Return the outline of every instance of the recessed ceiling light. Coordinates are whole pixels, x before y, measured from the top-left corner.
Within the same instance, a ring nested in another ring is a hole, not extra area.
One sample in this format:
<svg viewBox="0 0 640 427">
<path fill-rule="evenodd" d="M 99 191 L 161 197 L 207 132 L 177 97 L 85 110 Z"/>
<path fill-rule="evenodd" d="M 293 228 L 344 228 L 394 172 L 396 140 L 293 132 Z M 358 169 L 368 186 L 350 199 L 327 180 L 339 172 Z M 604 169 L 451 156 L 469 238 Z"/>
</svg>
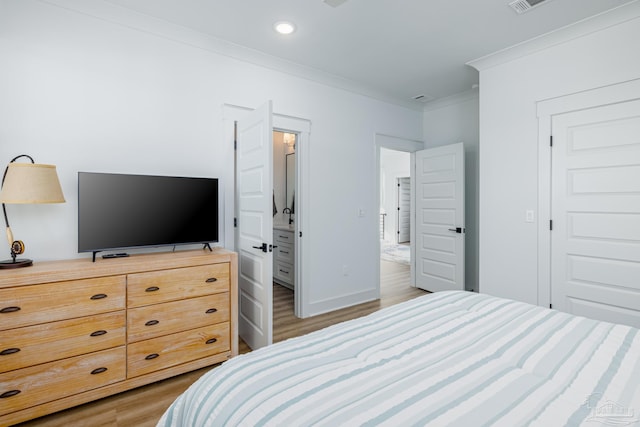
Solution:
<svg viewBox="0 0 640 427">
<path fill-rule="evenodd" d="M 296 28 L 294 24 L 290 22 L 284 21 L 279 21 L 274 24 L 274 28 L 278 33 L 286 35 L 290 34 L 294 32 Z"/>
</svg>

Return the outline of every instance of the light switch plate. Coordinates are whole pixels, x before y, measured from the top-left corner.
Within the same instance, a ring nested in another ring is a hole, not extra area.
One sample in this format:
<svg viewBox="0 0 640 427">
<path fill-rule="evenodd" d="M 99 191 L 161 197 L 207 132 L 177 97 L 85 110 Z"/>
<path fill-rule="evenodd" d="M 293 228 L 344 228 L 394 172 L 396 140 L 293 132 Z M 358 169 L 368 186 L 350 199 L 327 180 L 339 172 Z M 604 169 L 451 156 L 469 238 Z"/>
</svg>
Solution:
<svg viewBox="0 0 640 427">
<path fill-rule="evenodd" d="M 535 221 L 534 212 L 533 210 L 527 210 L 525 216 L 525 221 L 529 223 L 533 223 Z"/>
</svg>

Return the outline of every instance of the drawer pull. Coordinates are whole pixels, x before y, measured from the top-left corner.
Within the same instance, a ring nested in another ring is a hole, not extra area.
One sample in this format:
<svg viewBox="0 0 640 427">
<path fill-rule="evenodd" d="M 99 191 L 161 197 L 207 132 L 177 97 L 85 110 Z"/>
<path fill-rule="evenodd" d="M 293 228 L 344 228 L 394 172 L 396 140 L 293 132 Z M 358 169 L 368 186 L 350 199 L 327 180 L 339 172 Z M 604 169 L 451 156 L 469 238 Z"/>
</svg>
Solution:
<svg viewBox="0 0 640 427">
<path fill-rule="evenodd" d="M 145 323 L 145 326 L 153 326 L 159 324 L 159 321 L 157 320 L 150 320 Z"/>
<path fill-rule="evenodd" d="M 9 313 L 16 312 L 21 310 L 21 308 L 16 306 L 11 306 L 9 307 L 5 307 L 0 310 L 0 313 Z"/>
<path fill-rule="evenodd" d="M 212 339 L 208 339 L 206 342 L 206 344 L 212 344 L 218 341 L 217 340 L 216 338 L 210 338 Z"/>
<path fill-rule="evenodd" d="M 158 355 L 160 354 L 154 353 L 152 354 L 150 354 L 145 357 L 145 360 L 152 360 L 160 356 Z"/>
<path fill-rule="evenodd" d="M 98 300 L 102 299 L 107 298 L 107 294 L 97 294 L 90 297 L 91 300 Z"/>
<path fill-rule="evenodd" d="M 213 283 L 217 281 L 217 278 L 213 277 L 206 279 L 205 283 Z"/>
<path fill-rule="evenodd" d="M 280 272 L 285 274 L 289 274 L 289 272 L 281 269 L 279 269 Z"/>
<path fill-rule="evenodd" d="M 156 286 L 152 286 L 147 288 L 146 287 L 145 292 L 154 292 L 159 290 L 160 288 Z"/>
<path fill-rule="evenodd" d="M 206 313 L 207 314 L 211 314 L 217 312 L 217 309 L 215 308 L 211 308 L 207 310 Z"/>
<path fill-rule="evenodd" d="M 20 390 L 11 390 L 0 394 L 0 398 L 7 398 L 12 397 L 20 393 L 22 391 Z"/>
<path fill-rule="evenodd" d="M 20 351 L 20 349 L 18 348 L 8 348 L 4 350 L 3 349 L 0 353 L 0 356 L 2 356 L 14 354 Z"/>
<path fill-rule="evenodd" d="M 97 368 L 92 371 L 91 370 L 91 375 L 94 375 L 102 373 L 108 370 L 108 368 L 104 367 L 99 367 L 101 368 Z"/>
<path fill-rule="evenodd" d="M 281 250 L 281 253 L 288 254 L 290 253 L 287 251 Z"/>
<path fill-rule="evenodd" d="M 96 331 L 91 333 L 90 336 L 93 337 L 99 336 L 107 334 L 107 331 L 103 330 L 98 330 Z"/>
</svg>

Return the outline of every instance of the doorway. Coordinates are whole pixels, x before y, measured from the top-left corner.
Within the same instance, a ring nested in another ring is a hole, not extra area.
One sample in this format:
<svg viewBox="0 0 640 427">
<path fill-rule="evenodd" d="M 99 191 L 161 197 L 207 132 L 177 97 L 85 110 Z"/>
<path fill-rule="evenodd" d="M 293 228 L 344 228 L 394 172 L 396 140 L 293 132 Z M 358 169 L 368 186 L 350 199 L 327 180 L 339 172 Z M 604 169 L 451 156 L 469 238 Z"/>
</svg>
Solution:
<svg viewBox="0 0 640 427">
<path fill-rule="evenodd" d="M 295 239 L 295 316 L 308 317 L 309 307 L 308 292 L 305 287 L 310 281 L 307 265 L 308 252 L 305 248 L 305 242 L 302 238 L 309 214 L 308 203 L 310 132 L 311 122 L 305 119 L 273 113 L 270 101 L 257 110 L 227 104 L 223 106 L 225 140 L 229 141 L 236 167 L 231 169 L 225 194 L 225 211 L 224 220 L 225 236 L 234 236 L 232 241 L 225 239 L 225 246 L 239 253 L 239 324 L 240 335 L 251 348 L 255 349 L 272 343 L 273 301 L 272 297 L 274 248 L 273 233 L 273 130 L 296 134 L 297 142 L 295 176 L 296 194 L 295 198 L 296 216 L 292 233 Z M 248 126 L 259 110 L 266 110 L 260 123 L 266 124 Z M 262 175 L 257 176 L 258 169 Z"/>
<path fill-rule="evenodd" d="M 382 258 L 384 249 L 383 242 L 388 241 L 395 243 L 397 234 L 395 228 L 395 220 L 390 218 L 389 212 L 397 211 L 396 200 L 397 182 L 392 181 L 391 186 L 384 190 L 384 182 L 389 180 L 382 177 L 387 174 L 381 166 L 384 150 L 388 150 L 387 154 L 394 154 L 408 159 L 408 167 L 404 173 L 398 173 L 397 177 L 403 177 L 410 176 L 410 172 L 414 167 L 414 163 L 412 153 L 424 149 L 424 144 L 420 141 L 376 133 L 375 138 L 376 151 L 375 162 L 375 169 L 377 174 L 376 185 L 376 209 L 379 209 L 379 223 L 376 229 L 379 244 L 378 250 L 376 274 L 377 278 L 376 282 L 378 294 L 380 297 L 383 278 L 390 274 L 396 277 L 398 268 L 402 269 L 402 275 L 408 278 L 409 287 L 415 287 L 414 248 L 415 243 L 412 238 L 406 248 L 409 254 L 409 265 L 403 265 L 396 262 L 387 261 Z M 412 229 L 414 216 L 410 208 L 409 221 Z M 389 206 L 384 204 L 382 200 L 392 202 Z M 386 268 L 384 275 L 382 268 Z M 390 268 L 395 271 L 389 272 Z"/>
<path fill-rule="evenodd" d="M 610 322 L 626 324 L 636 327 L 640 326 L 640 287 L 637 280 L 640 270 L 640 257 L 637 248 L 640 241 L 640 186 L 637 179 L 640 168 L 640 145 L 637 137 L 640 132 L 640 79 L 542 101 L 538 104 L 539 148 L 539 175 L 540 179 L 538 235 L 539 244 L 538 271 L 538 305 Z"/>
<path fill-rule="evenodd" d="M 379 209 L 381 229 L 380 247 L 381 246 L 380 256 L 383 261 L 389 261 L 405 265 L 408 271 L 410 263 L 410 188 L 411 153 L 387 148 L 380 148 L 380 167 L 379 172 L 380 180 Z"/>
<path fill-rule="evenodd" d="M 552 132 L 556 149 L 552 151 L 552 217 L 554 224 L 551 240 L 551 294 L 553 307 L 574 314 L 640 327 L 640 258 L 637 249 L 640 238 L 640 160 L 640 99 L 626 102 L 561 114 L 552 117 Z"/>
<path fill-rule="evenodd" d="M 376 190 L 379 206 L 381 206 L 383 184 L 381 164 L 385 149 L 410 153 L 410 177 L 411 177 L 409 222 L 410 226 L 409 260 L 410 286 L 430 291 L 465 289 L 465 269 L 464 252 L 465 248 L 464 181 L 464 143 L 458 143 L 425 149 L 422 142 L 384 135 L 376 133 L 376 170 L 378 174 Z M 380 292 L 380 269 L 385 261 L 378 256 L 379 267 L 376 272 L 378 276 L 378 292 Z M 380 239 L 379 254 L 383 252 L 383 239 Z M 381 218 L 385 218 L 388 213 L 385 208 L 381 213 Z"/>
<path fill-rule="evenodd" d="M 274 247 L 273 258 L 273 289 L 274 307 L 278 298 L 282 299 L 287 297 L 295 301 L 296 263 L 296 243 L 295 234 L 296 212 L 296 148 L 298 136 L 295 132 L 274 129 L 273 134 L 273 243 Z M 296 310 L 291 310 L 290 316 L 294 316 Z"/>
</svg>

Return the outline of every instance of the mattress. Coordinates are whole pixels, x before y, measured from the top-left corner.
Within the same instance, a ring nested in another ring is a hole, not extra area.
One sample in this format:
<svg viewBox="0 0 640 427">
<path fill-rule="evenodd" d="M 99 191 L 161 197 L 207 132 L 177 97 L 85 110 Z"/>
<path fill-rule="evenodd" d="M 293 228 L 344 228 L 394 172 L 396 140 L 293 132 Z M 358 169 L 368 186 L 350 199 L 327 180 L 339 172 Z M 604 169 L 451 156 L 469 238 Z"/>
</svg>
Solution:
<svg viewBox="0 0 640 427">
<path fill-rule="evenodd" d="M 158 426 L 445 426 L 517 426 L 640 425 L 640 332 L 631 327 L 593 320 L 523 303 L 476 293 L 455 291 L 430 294 L 381 310 L 368 316 L 339 324 L 236 357 L 211 370 L 196 382 L 171 405 L 159 421 Z"/>
</svg>

